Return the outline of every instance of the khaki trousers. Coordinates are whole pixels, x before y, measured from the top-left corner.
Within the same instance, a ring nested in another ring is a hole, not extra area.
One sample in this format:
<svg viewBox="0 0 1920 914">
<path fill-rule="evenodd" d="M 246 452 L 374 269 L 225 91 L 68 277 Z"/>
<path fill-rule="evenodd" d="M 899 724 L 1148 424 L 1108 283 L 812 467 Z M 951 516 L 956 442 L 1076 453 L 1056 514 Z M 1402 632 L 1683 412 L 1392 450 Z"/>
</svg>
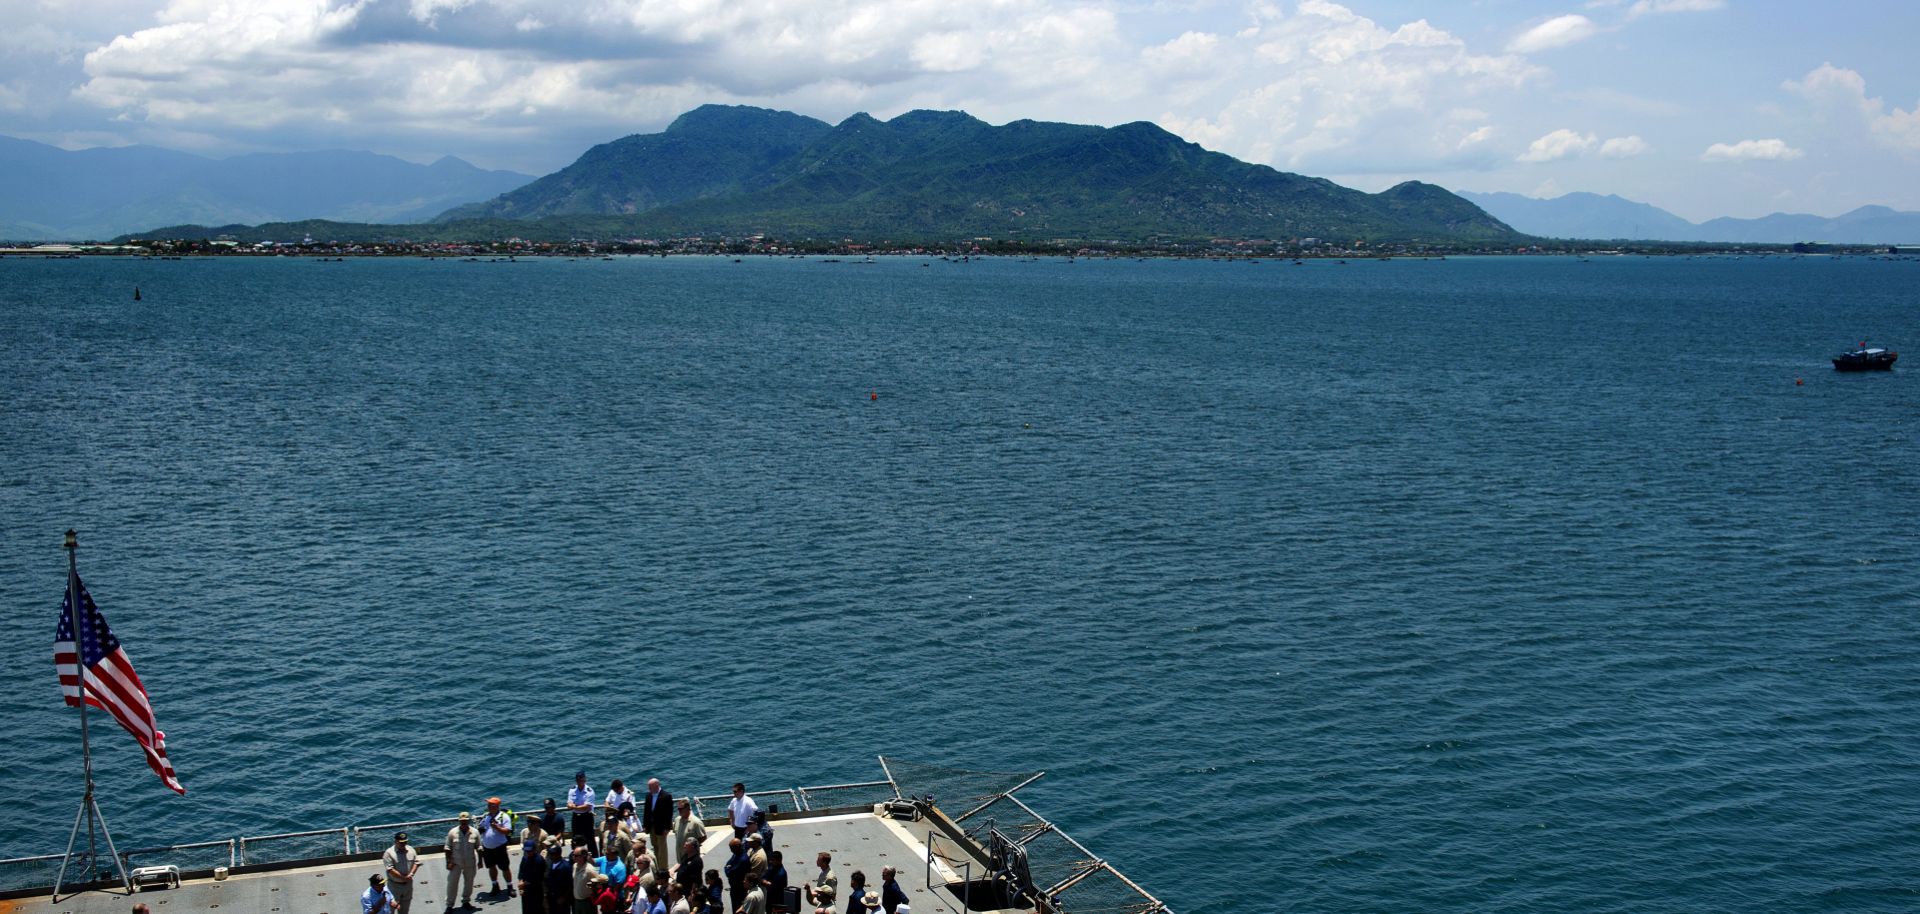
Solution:
<svg viewBox="0 0 1920 914">
<path fill-rule="evenodd" d="M 470 902 L 478 868 L 476 863 L 471 862 L 463 864 L 457 864 L 447 870 L 446 906 L 451 908 L 457 894 L 464 904 Z M 456 893 L 456 887 L 464 885 L 462 890 Z"/>
<path fill-rule="evenodd" d="M 668 844 L 671 839 L 672 832 L 665 832 L 654 833 L 649 836 L 652 852 L 652 863 L 655 874 L 664 875 L 668 872 Z"/>
</svg>

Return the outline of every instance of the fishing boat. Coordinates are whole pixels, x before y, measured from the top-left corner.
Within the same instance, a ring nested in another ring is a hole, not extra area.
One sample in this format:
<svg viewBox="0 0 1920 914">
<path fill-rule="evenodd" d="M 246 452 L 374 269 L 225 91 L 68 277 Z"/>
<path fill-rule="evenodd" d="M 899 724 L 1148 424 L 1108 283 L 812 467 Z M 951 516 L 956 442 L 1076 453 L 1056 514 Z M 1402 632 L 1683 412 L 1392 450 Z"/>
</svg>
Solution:
<svg viewBox="0 0 1920 914">
<path fill-rule="evenodd" d="M 1898 353 L 1882 347 L 1869 347 L 1863 342 L 1858 348 L 1833 357 L 1832 361 L 1835 369 L 1841 371 L 1891 370 L 1898 357 Z"/>
</svg>

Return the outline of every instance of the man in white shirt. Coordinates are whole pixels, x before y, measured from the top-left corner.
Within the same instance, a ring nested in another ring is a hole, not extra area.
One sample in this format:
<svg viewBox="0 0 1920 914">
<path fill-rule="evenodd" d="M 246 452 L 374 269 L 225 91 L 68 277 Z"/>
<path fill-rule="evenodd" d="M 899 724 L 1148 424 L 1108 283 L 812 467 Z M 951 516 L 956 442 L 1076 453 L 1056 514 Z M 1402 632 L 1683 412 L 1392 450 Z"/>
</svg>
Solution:
<svg viewBox="0 0 1920 914">
<path fill-rule="evenodd" d="M 474 827 L 472 814 L 464 811 L 459 814 L 457 823 L 448 833 L 446 843 L 447 880 L 445 906 L 446 911 L 451 912 L 456 888 L 465 883 L 461 893 L 461 908 L 471 907 L 471 898 L 478 867 L 481 833 Z"/>
<path fill-rule="evenodd" d="M 729 819 L 736 838 L 743 838 L 755 815 L 759 810 L 754 800 L 746 794 L 744 783 L 735 783 L 732 787 L 733 798 L 728 803 Z"/>
<path fill-rule="evenodd" d="M 638 807 L 637 799 L 633 793 L 626 789 L 621 779 L 616 778 L 612 780 L 603 804 L 604 808 L 619 815 L 624 823 L 628 825 L 630 831 L 637 831 L 637 823 L 627 821 Z"/>
<path fill-rule="evenodd" d="M 570 830 L 574 841 L 584 845 L 589 851 L 589 858 L 599 855 L 595 831 L 594 810 L 596 794 L 587 784 L 586 774 L 583 770 L 576 773 L 575 786 L 568 791 L 568 808 L 573 813 Z"/>
<path fill-rule="evenodd" d="M 479 826 L 481 833 L 481 858 L 487 869 L 494 894 L 498 896 L 501 892 L 501 881 L 505 881 L 507 897 L 514 897 L 514 876 L 507 847 L 512 841 L 512 817 L 501 809 L 501 800 L 497 796 L 488 798 L 486 811 L 481 815 Z"/>
</svg>

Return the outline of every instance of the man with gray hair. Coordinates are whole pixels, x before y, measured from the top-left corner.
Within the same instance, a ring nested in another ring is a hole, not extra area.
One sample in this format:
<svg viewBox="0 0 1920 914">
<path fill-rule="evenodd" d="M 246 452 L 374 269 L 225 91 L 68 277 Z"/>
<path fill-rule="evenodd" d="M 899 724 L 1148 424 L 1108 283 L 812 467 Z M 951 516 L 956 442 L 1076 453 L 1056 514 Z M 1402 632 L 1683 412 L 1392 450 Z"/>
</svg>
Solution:
<svg viewBox="0 0 1920 914">
<path fill-rule="evenodd" d="M 668 843 L 674 831 L 673 814 L 674 797 L 663 789 L 658 778 L 651 778 L 647 784 L 647 792 L 642 798 L 640 816 L 642 828 L 650 844 L 655 874 L 662 879 L 667 875 L 668 863 Z"/>
<path fill-rule="evenodd" d="M 908 904 L 908 897 L 896 882 L 897 871 L 893 866 L 883 867 L 881 872 L 882 884 L 881 906 L 887 914 L 894 914 L 900 908 Z"/>
</svg>

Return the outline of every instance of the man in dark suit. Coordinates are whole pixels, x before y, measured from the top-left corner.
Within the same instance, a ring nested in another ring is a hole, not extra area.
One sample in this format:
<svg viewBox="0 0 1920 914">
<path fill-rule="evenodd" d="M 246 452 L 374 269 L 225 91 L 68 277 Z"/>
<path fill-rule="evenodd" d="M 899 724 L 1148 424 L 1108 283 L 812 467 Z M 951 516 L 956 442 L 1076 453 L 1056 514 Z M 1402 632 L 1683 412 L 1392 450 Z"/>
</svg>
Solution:
<svg viewBox="0 0 1920 914">
<path fill-rule="evenodd" d="M 668 847 L 673 829 L 674 800 L 671 794 L 663 789 L 659 780 L 655 778 L 648 781 L 648 793 L 642 798 L 642 829 L 647 835 L 651 845 L 653 865 L 657 876 L 663 879 L 667 876 Z"/>
</svg>

